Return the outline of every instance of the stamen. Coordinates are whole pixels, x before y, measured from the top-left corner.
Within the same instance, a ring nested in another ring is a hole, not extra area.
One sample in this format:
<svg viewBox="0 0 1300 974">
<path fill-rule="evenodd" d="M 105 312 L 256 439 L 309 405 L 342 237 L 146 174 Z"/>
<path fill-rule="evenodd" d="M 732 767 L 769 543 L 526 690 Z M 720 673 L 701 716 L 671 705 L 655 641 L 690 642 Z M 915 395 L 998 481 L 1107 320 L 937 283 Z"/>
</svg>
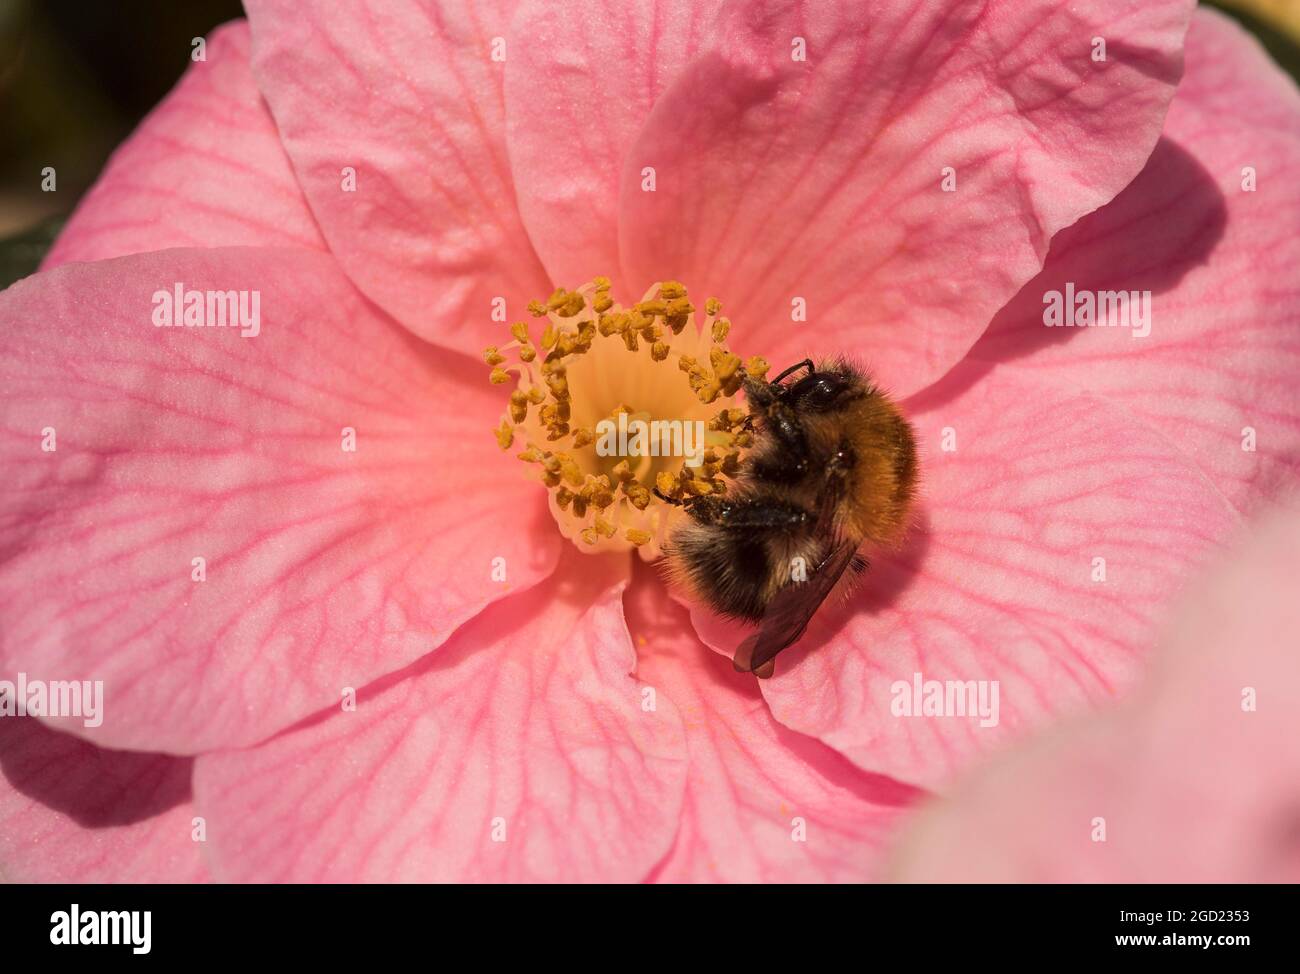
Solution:
<svg viewBox="0 0 1300 974">
<path fill-rule="evenodd" d="M 611 299 L 611 280 L 599 276 L 571 292 L 560 287 L 546 299 L 529 302 L 530 315 L 543 320 L 535 345 L 527 321 L 511 324 L 512 342 L 484 350 L 492 384 L 516 383 L 495 436 L 503 451 L 523 442 L 517 458 L 533 467 L 549 494 L 552 513 L 562 533 L 586 552 L 638 549 L 646 560 L 658 557 L 672 521 L 684 516 L 680 503 L 694 497 L 725 493 L 740 467 L 743 450 L 754 441 L 744 424 L 747 413 L 733 402 L 746 376 L 764 377 L 769 365 L 758 356 L 744 362 L 724 345 L 731 326 L 717 298 L 707 299 L 700 320 L 683 284 L 672 280 L 655 284 L 632 307 L 624 308 Z M 652 437 L 642 455 L 623 455 L 605 448 L 620 421 L 654 430 L 660 423 L 701 424 L 705 441 L 696 445 L 695 467 L 682 455 L 662 455 Z"/>
</svg>

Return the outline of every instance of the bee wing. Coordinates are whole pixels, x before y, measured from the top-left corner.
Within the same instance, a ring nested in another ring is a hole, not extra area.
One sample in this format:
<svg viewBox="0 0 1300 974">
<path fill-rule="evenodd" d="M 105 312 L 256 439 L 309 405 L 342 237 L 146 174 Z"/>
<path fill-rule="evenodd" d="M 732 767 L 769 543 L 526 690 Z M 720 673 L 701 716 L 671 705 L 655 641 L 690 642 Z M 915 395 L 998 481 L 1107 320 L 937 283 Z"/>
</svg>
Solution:
<svg viewBox="0 0 1300 974">
<path fill-rule="evenodd" d="M 767 607 L 758 631 L 746 639 L 737 650 L 733 661 L 737 670 L 757 673 L 781 651 L 799 639 L 812 616 L 829 594 L 854 557 L 856 546 L 849 540 L 840 540 L 805 582 L 791 582 L 777 592 Z M 760 676 L 772 675 L 770 670 Z"/>
<path fill-rule="evenodd" d="M 771 662 L 778 653 L 799 639 L 810 620 L 852 561 L 858 546 L 834 528 L 835 514 L 841 495 L 842 485 L 828 484 L 821 495 L 816 531 L 820 535 L 832 538 L 828 552 L 806 581 L 791 581 L 778 591 L 767 606 L 758 632 L 747 638 L 736 651 L 733 662 L 736 669 L 743 672 L 754 672 L 762 678 L 772 674 Z"/>
</svg>

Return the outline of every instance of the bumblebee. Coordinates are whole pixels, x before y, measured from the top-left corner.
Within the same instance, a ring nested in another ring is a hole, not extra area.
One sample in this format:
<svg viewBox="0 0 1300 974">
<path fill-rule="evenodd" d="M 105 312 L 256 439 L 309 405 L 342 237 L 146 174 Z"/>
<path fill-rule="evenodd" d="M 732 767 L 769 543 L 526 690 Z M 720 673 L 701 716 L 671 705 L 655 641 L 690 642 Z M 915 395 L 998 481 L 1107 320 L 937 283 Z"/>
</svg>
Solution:
<svg viewBox="0 0 1300 974">
<path fill-rule="evenodd" d="M 867 571 L 869 550 L 898 546 L 909 528 L 917 484 L 916 440 L 910 424 L 862 370 L 841 359 L 819 365 L 806 360 L 783 371 L 771 381 L 746 378 L 743 386 L 749 410 L 745 423 L 755 437 L 727 493 L 697 496 L 678 501 L 688 516 L 670 536 L 666 550 L 669 579 L 721 614 L 759 625 L 734 653 L 735 669 L 771 677 L 777 654 L 800 638 L 813 615 L 835 589 L 847 592 L 854 578 Z"/>
</svg>

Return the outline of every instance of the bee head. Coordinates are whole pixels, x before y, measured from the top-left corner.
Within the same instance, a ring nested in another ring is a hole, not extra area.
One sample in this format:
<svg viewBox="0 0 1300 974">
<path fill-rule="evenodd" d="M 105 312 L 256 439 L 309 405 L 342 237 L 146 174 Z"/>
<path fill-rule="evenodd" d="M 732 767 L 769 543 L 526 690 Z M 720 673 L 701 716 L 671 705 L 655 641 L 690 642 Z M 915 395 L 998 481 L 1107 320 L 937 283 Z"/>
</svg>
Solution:
<svg viewBox="0 0 1300 974">
<path fill-rule="evenodd" d="M 782 392 L 787 403 L 798 412 L 809 413 L 830 413 L 836 411 L 861 394 L 861 384 L 852 377 L 836 371 L 816 371 L 809 374 Z"/>
</svg>

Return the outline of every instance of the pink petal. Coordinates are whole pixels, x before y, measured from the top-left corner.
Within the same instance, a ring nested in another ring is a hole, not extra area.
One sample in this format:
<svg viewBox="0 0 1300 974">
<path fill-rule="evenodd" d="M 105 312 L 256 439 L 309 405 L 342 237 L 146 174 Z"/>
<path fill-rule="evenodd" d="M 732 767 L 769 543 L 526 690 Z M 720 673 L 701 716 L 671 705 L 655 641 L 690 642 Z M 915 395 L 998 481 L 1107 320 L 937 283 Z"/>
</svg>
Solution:
<svg viewBox="0 0 1300 974">
<path fill-rule="evenodd" d="M 218 28 L 207 41 L 205 61 L 194 63 L 175 88 L 113 156 L 101 177 L 82 201 L 42 264 L 45 270 L 72 261 L 87 261 L 175 247 L 256 245 L 291 246 L 322 250 L 326 248 L 291 170 L 274 125 L 254 83 L 249 66 L 249 29 L 243 20 Z"/>
<path fill-rule="evenodd" d="M 502 403 L 477 364 L 433 350 L 375 312 L 344 279 L 330 257 L 310 252 L 238 248 L 170 251 L 60 268 L 21 282 L 0 295 L 0 443 L 6 475 L 0 513 L 0 672 L 24 671 L 37 678 L 104 680 L 106 717 L 98 730 L 67 726 L 103 745 L 184 753 L 255 742 L 431 650 L 483 607 L 550 574 L 560 544 L 542 496 L 491 437 Z M 151 324 L 151 294 L 178 282 L 196 289 L 259 290 L 261 334 L 244 338 L 236 328 L 159 328 Z M 195 581 L 194 558 L 205 558 L 206 581 Z M 492 580 L 495 558 L 503 558 L 506 582 Z M 42 451 L 46 428 L 54 430 L 56 452 Z M 346 428 L 355 430 L 356 452 L 344 451 Z"/>
<path fill-rule="evenodd" d="M 106 883 L 111 882 L 189 883 L 206 881 L 207 873 L 195 835 L 194 811 L 190 798 L 191 759 L 152 754 L 104 750 L 46 727 L 34 718 L 0 718 L 0 879 L 6 882 Z"/>
<path fill-rule="evenodd" d="M 685 769 L 680 721 L 670 702 L 660 697 L 656 711 L 643 710 L 643 686 L 629 675 L 636 662 L 619 603 L 628 561 L 571 553 L 551 581 L 487 611 L 455 635 L 440 652 L 360 693 L 355 712 L 329 713 L 254 749 L 201 756 L 196 765 L 196 801 L 211 823 L 210 845 L 216 876 L 229 881 L 632 881 L 644 877 L 670 848 L 680 809 Z"/>
<path fill-rule="evenodd" d="M 1288 883 L 1300 882 L 1300 734 L 1296 733 L 1300 701 L 1300 655 L 1296 655 L 1294 634 L 1300 630 L 1300 605 L 1295 598 L 1294 579 L 1300 576 L 1300 519 L 1293 515 L 1267 518 L 1243 549 L 1196 587 L 1168 632 L 1146 685 L 1117 710 L 1063 727 L 1005 756 L 958 787 L 950 800 L 923 813 L 898 851 L 897 876 L 908 881 L 996 881 Z M 1105 841 L 1096 841 L 1098 819 L 1104 820 Z M 1246 707 L 1248 689 L 1255 691 L 1254 710 Z"/>
<path fill-rule="evenodd" d="M 505 297 L 508 317 L 522 318 L 526 301 L 552 291 L 518 216 L 504 140 L 503 63 L 491 60 L 494 38 L 504 38 L 506 55 L 518 54 L 528 40 L 510 32 L 513 0 L 442 3 L 390 0 L 339 4 L 321 0 L 250 0 L 247 6 L 253 30 L 254 70 L 324 236 L 352 279 L 369 296 L 417 334 L 462 351 L 499 341 L 504 325 L 492 319 L 494 298 Z M 344 190 L 345 168 L 355 171 L 355 191 Z"/>
<path fill-rule="evenodd" d="M 622 187 L 621 235 L 625 275 L 633 283 L 679 277 L 698 294 L 717 294 L 737 324 L 737 346 L 783 365 L 816 351 L 863 350 L 886 387 L 905 395 L 935 380 L 962 357 L 1000 307 L 1040 268 L 1053 233 L 1112 198 L 1139 171 L 1154 145 L 1180 70 L 1180 43 L 1191 5 L 1185 0 L 998 4 L 947 2 L 861 4 L 852 0 L 800 3 L 772 1 L 733 5 L 713 45 L 663 94 L 627 160 Z M 1107 61 L 1092 61 L 1092 37 L 1107 38 Z M 806 40 L 807 62 L 792 61 L 794 38 Z M 642 191 L 645 166 L 656 169 L 656 191 Z M 945 166 L 956 170 L 956 191 L 940 187 Z M 807 301 L 807 324 L 792 318 L 795 299 Z"/>
<path fill-rule="evenodd" d="M 1113 696 L 1131 683 L 1154 636 L 1153 624 L 1186 573 L 1236 521 L 1236 516 L 1208 482 L 1174 448 L 1102 401 L 1028 384 L 1010 368 L 987 374 L 963 365 L 932 393 L 906 404 L 921 446 L 921 523 L 903 554 L 877 557 L 850 609 L 825 605 L 802 642 L 778 657 L 775 677 L 760 684 L 776 719 L 795 730 L 818 737 L 866 769 L 924 785 L 938 784 L 977 754 L 1055 716 Z M 978 716 L 894 716 L 895 684 L 912 684 L 917 673 L 923 681 L 991 681 L 999 682 L 998 723 L 983 727 Z M 729 656 L 740 640 L 735 628 L 700 618 L 701 635 Z M 1093 581 L 1096 557 L 1105 559 L 1105 581 Z M 953 430 L 955 452 L 943 451 L 944 429 Z"/>
<path fill-rule="evenodd" d="M 529 40 L 515 48 L 506 64 L 506 100 L 509 149 L 521 214 L 552 281 L 572 287 L 597 275 L 619 275 L 617 216 L 618 187 L 626 156 L 657 98 L 695 52 L 701 33 L 719 5 L 691 0 L 650 0 L 633 4 L 595 0 L 557 4 L 550 0 L 523 0 L 516 14 L 513 34 Z M 627 281 L 637 299 L 645 289 Z"/>
<path fill-rule="evenodd" d="M 653 875 L 659 882 L 854 882 L 876 878 L 887 839 L 905 805 L 923 793 L 889 779 L 864 773 L 822 743 L 783 728 L 771 716 L 752 678 L 741 675 L 697 640 L 684 610 L 665 598 L 664 589 L 646 570 L 626 598 L 629 626 L 637 644 L 641 676 L 662 699 L 671 699 L 684 723 L 689 766 L 682 816 L 673 850 Z"/>
<path fill-rule="evenodd" d="M 1195 17 L 1187 42 L 1187 73 L 1171 109 L 1164 136 L 1143 173 L 1114 202 L 1057 236 L 1044 271 L 1001 313 L 971 356 L 989 360 L 1015 359 L 1053 386 L 1098 394 L 1159 431 L 1193 458 L 1236 507 L 1245 510 L 1275 495 L 1300 474 L 1300 399 L 1294 381 L 1300 369 L 1300 235 L 1300 93 L 1251 38 L 1223 16 L 1204 10 Z M 1064 294 L 1067 281 L 1080 290 L 1151 290 L 1150 335 L 1139 339 L 1126 327 L 1044 327 L 1044 296 L 1052 290 Z M 1257 190 L 1241 190 L 1245 166 L 1256 170 Z"/>
</svg>

